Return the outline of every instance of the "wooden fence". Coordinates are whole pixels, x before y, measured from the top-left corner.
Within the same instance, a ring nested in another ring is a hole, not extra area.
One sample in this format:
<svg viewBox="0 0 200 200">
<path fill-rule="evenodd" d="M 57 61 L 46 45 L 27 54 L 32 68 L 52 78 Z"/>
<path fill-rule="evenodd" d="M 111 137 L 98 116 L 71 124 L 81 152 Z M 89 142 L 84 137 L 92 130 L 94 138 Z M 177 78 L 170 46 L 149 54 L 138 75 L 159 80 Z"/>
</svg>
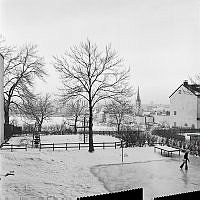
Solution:
<svg viewBox="0 0 200 200">
<path fill-rule="evenodd" d="M 89 148 L 89 143 L 40 143 L 39 148 L 40 152 L 42 148 L 43 149 L 53 149 L 53 151 L 56 149 L 66 149 L 64 150 L 73 149 L 78 149 L 80 150 L 84 148 Z M 101 148 L 106 149 L 104 148 L 112 147 L 116 149 L 117 147 L 121 147 L 125 145 L 125 142 L 124 142 L 118 141 L 120 142 L 99 142 L 93 143 L 94 148 Z"/>
<path fill-rule="evenodd" d="M 7 144 L 2 144 L 0 148 L 2 150 L 11 150 L 11 152 L 14 150 L 19 149 L 23 149 L 27 151 L 27 145 L 21 145 Z"/>
</svg>

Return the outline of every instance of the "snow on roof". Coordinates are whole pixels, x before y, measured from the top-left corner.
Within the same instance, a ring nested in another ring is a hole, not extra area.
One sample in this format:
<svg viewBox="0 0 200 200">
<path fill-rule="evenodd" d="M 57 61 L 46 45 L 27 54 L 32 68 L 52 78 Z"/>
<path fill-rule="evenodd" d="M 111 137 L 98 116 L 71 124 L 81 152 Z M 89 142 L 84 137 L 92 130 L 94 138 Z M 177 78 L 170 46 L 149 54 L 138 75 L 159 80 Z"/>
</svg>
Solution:
<svg viewBox="0 0 200 200">
<path fill-rule="evenodd" d="M 200 85 L 198 84 L 189 84 L 186 82 L 185 82 L 179 86 L 169 97 L 170 99 L 171 95 L 172 97 L 175 92 L 176 94 L 176 90 L 177 91 L 183 86 L 186 88 L 196 96 L 200 97 Z"/>
</svg>

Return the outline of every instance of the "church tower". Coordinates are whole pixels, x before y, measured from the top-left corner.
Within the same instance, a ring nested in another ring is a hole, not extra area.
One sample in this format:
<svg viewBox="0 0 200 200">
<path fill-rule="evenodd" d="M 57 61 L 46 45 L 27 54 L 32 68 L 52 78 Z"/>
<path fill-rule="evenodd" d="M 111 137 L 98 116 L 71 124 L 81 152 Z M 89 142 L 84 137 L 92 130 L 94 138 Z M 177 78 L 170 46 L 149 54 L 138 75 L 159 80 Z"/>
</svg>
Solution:
<svg viewBox="0 0 200 200">
<path fill-rule="evenodd" d="M 136 115 L 139 116 L 142 114 L 141 109 L 141 101 L 139 91 L 139 86 L 138 88 L 136 100 Z"/>
</svg>

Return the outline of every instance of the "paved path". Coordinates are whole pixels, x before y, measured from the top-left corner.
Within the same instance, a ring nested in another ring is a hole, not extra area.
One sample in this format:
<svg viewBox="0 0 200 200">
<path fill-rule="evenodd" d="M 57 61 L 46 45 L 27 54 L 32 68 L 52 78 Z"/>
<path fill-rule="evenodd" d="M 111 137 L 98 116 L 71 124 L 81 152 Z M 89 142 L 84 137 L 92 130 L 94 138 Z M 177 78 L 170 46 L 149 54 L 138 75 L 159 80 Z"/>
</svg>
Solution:
<svg viewBox="0 0 200 200">
<path fill-rule="evenodd" d="M 97 166 L 92 168 L 92 172 L 104 183 L 105 188 L 111 192 L 118 191 L 135 188 L 142 187 L 144 188 L 144 199 L 147 200 L 152 199 L 153 197 L 172 194 L 191 191 L 195 190 L 199 190 L 200 186 L 200 158 L 198 157 L 190 156 L 191 163 L 189 163 L 189 171 L 179 169 L 179 167 L 182 161 L 183 154 L 180 159 L 178 155 L 169 158 L 161 159 L 158 152 L 154 153 L 152 150 L 152 156 L 158 155 L 158 160 L 150 160 L 151 156 L 146 158 L 146 160 L 133 162 L 128 164 L 109 165 L 105 165 Z M 141 150 L 141 158 L 143 154 Z M 136 153 L 140 154 L 139 152 Z"/>
</svg>

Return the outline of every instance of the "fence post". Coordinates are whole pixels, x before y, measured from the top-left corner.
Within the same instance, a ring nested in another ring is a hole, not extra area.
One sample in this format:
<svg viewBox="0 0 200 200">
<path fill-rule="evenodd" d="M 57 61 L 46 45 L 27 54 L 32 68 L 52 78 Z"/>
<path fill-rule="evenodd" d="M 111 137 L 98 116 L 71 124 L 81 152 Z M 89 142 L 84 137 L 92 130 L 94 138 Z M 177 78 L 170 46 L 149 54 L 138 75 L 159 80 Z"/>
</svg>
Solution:
<svg viewBox="0 0 200 200">
<path fill-rule="evenodd" d="M 39 146 L 39 151 L 41 151 L 41 142 Z"/>
<path fill-rule="evenodd" d="M 122 164 L 123 162 L 123 142 L 121 140 L 121 145 L 122 153 L 121 151 L 122 157 Z"/>
<path fill-rule="evenodd" d="M 13 150 L 13 145 L 11 143 L 11 153 Z"/>
<path fill-rule="evenodd" d="M 79 144 L 79 151 L 80 149 L 80 142 Z"/>
<path fill-rule="evenodd" d="M 116 148 L 116 141 L 115 143 L 115 150 Z"/>
<path fill-rule="evenodd" d="M 103 150 L 105 147 L 105 145 L 103 141 Z"/>
<path fill-rule="evenodd" d="M 66 151 L 67 149 L 67 142 L 66 144 Z"/>
<path fill-rule="evenodd" d="M 53 152 L 54 150 L 54 142 L 53 144 Z"/>
<path fill-rule="evenodd" d="M 26 145 L 26 152 L 27 150 L 27 143 Z"/>
</svg>

